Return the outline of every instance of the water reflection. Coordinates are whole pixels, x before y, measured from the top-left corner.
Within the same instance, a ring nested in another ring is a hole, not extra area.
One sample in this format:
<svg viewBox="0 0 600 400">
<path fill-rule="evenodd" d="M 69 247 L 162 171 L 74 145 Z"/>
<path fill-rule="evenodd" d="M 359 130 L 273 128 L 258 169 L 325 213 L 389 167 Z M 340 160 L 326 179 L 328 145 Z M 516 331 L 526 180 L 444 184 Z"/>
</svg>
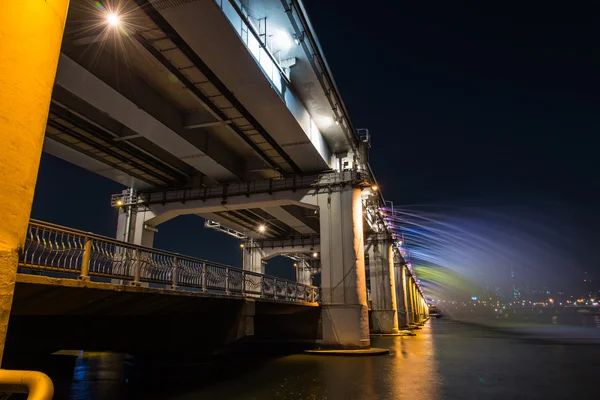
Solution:
<svg viewBox="0 0 600 400">
<path fill-rule="evenodd" d="M 395 353 L 386 372 L 388 377 L 387 381 L 391 383 L 390 399 L 416 398 L 426 400 L 432 400 L 440 398 L 441 378 L 438 373 L 437 361 L 435 357 L 436 347 L 431 335 L 431 325 L 427 324 L 422 330 L 418 331 L 417 336 L 396 338 L 386 345 Z"/>
<path fill-rule="evenodd" d="M 577 391 L 579 398 L 595 398 L 595 365 L 600 357 L 600 346 L 567 345 L 532 342 L 443 320 L 433 320 L 413 337 L 377 337 L 371 343 L 377 347 L 387 347 L 392 351 L 389 356 L 367 357 L 327 357 L 296 355 L 270 358 L 256 354 L 217 359 L 210 362 L 183 365 L 166 362 L 148 364 L 119 354 L 103 353 L 79 353 L 71 379 L 56 379 L 56 399 L 158 399 L 187 400 L 203 398 L 212 399 L 266 400 L 283 399 L 307 400 L 412 399 L 427 400 L 497 398 L 517 398 L 562 399 Z M 593 324 L 600 325 L 600 317 L 594 317 Z"/>
</svg>

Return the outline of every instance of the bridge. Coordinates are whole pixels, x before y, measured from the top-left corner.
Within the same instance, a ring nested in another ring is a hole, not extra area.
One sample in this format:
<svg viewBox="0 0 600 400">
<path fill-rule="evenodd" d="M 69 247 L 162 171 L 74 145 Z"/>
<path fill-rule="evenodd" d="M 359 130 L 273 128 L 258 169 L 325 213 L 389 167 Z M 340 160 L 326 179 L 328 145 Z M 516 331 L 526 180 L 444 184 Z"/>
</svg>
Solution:
<svg viewBox="0 0 600 400">
<path fill-rule="evenodd" d="M 189 316 L 209 315 L 215 329 L 202 341 L 223 343 L 252 333 L 272 338 L 289 335 L 314 341 L 323 347 L 357 349 L 370 347 L 370 333 L 393 334 L 428 317 L 426 301 L 403 244 L 386 218 L 388 207 L 369 164 L 370 132 L 354 127 L 301 0 L 121 0 L 117 1 L 53 0 L 40 3 L 28 0 L 11 12 L 3 30 L 20 39 L 3 43 L 2 53 L 17 55 L 18 62 L 3 63 L 0 76 L 8 77 L 0 120 L 7 121 L 7 135 L 0 140 L 0 170 L 5 178 L 0 198 L 8 215 L 1 233 L 1 272 L 8 287 L 15 287 L 9 338 L 26 337 L 25 332 L 59 326 L 52 345 L 140 349 L 157 345 L 136 335 L 115 337 L 108 328 L 93 336 L 85 326 L 123 326 L 136 330 L 160 326 L 163 334 L 179 338 L 198 322 Z M 119 210 L 114 239 L 28 219 L 41 150 L 124 185 L 124 191 L 107 196 L 107 203 Z M 162 223 L 182 215 L 199 215 L 199 224 L 239 239 L 244 253 L 242 270 L 151 248 Z M 294 259 L 298 270 L 296 283 L 264 275 L 266 261 L 281 254 Z M 315 272 L 322 276 L 319 290 L 310 283 Z M 11 303 L 3 302 L 6 316 Z M 3 298 L 12 299 L 10 288 Z"/>
</svg>

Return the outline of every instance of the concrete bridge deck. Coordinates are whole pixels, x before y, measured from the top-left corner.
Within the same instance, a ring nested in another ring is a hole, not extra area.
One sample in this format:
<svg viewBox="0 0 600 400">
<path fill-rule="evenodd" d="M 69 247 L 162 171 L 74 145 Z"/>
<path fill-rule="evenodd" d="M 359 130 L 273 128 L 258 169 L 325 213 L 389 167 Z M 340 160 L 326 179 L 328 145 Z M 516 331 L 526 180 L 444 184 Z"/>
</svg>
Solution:
<svg viewBox="0 0 600 400">
<path fill-rule="evenodd" d="M 319 337 L 320 310 L 317 287 L 250 272 L 219 264 L 143 247 L 92 234 L 38 221 L 31 221 L 24 249 L 20 259 L 7 343 L 11 352 L 50 352 L 63 349 L 107 350 L 134 353 L 170 353 L 207 354 L 240 340 L 247 339 L 287 341 L 316 341 Z"/>
</svg>

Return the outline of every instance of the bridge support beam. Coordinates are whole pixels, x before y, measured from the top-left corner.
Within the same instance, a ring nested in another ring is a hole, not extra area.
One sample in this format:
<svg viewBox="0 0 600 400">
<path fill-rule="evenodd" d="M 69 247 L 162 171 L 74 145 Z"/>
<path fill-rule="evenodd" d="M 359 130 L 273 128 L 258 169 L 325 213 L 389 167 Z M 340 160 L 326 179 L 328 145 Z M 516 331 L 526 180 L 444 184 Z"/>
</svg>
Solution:
<svg viewBox="0 0 600 400">
<path fill-rule="evenodd" d="M 416 324 L 420 322 L 419 314 L 418 309 L 418 294 L 414 280 L 412 276 L 410 276 L 409 279 L 410 294 L 411 302 L 411 323 Z"/>
<path fill-rule="evenodd" d="M 23 0 L 15 2 L 6 2 L 0 14 L 0 97 L 0 119 L 2 126 L 0 137 L 0 173 L 1 179 L 0 202 L 2 206 L 2 223 L 0 227 L 0 363 L 2 358 L 15 284 L 19 254 L 24 243 L 40 160 L 51 95 L 55 77 L 69 0 Z"/>
<path fill-rule="evenodd" d="M 146 222 L 156 217 L 155 213 L 141 206 L 137 211 L 134 207 L 130 212 L 128 207 L 119 208 L 116 239 L 134 244 L 149 247 L 153 247 L 154 235 L 157 229 L 147 224 Z"/>
<path fill-rule="evenodd" d="M 345 187 L 329 193 L 321 193 L 317 195 L 317 202 L 320 210 L 321 270 L 322 290 L 321 294 L 322 314 L 322 343 L 323 347 L 357 349 L 370 347 L 366 285 L 364 262 L 363 213 L 360 188 Z"/>
<path fill-rule="evenodd" d="M 391 240 L 375 238 L 368 241 L 367 247 L 369 259 L 371 299 L 371 316 L 373 333 L 380 333 L 389 334 L 398 332 L 397 305 L 394 271 L 393 249 Z"/>
<path fill-rule="evenodd" d="M 265 255 L 263 250 L 257 247 L 251 247 L 247 244 L 243 250 L 243 269 L 247 271 L 263 274 L 265 273 L 265 264 L 263 263 L 263 259 Z"/>
<path fill-rule="evenodd" d="M 396 288 L 397 309 L 397 313 L 398 327 L 401 328 L 407 327 L 409 324 L 408 301 L 406 267 L 405 263 L 396 263 L 394 268 Z"/>
<path fill-rule="evenodd" d="M 301 260 L 296 263 L 296 274 L 297 282 L 303 284 L 308 285 L 312 285 L 312 281 L 311 270 L 309 267 L 309 265 L 305 260 Z"/>
</svg>

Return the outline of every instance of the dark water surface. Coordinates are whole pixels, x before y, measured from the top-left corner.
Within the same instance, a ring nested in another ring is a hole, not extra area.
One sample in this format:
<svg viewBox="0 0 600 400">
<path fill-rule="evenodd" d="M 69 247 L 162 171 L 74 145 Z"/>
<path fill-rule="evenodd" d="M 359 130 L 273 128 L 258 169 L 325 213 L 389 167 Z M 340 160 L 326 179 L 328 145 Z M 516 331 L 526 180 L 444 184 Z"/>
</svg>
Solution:
<svg viewBox="0 0 600 400">
<path fill-rule="evenodd" d="M 84 353 L 78 358 L 73 378 L 55 379 L 56 399 L 300 399 L 329 399 L 333 400 L 372 399 L 593 399 L 600 398 L 599 373 L 600 345 L 551 344 L 539 341 L 527 341 L 443 319 L 431 321 L 413 337 L 373 338 L 372 346 L 389 348 L 392 352 L 390 356 L 367 357 L 326 357 L 298 355 L 264 358 L 255 355 L 222 359 L 214 362 L 183 365 L 146 365 L 122 355 L 106 353 Z"/>
</svg>

